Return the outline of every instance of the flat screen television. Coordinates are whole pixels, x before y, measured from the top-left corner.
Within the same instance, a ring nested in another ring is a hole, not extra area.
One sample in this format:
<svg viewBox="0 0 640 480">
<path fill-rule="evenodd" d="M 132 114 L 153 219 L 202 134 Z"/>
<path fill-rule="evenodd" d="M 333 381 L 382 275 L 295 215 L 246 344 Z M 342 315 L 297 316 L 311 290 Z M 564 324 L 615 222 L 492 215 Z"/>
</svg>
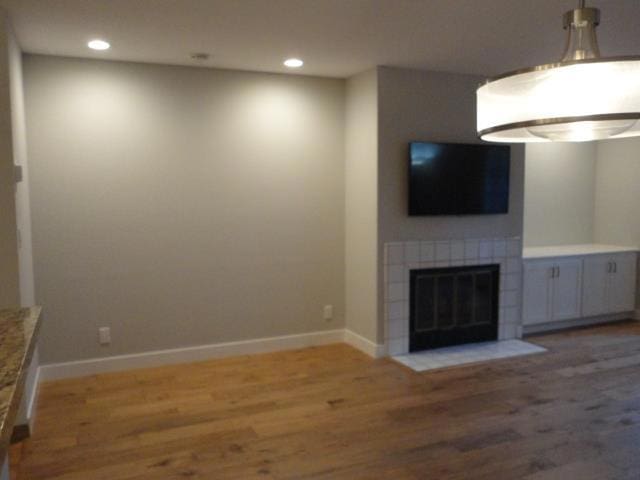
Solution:
<svg viewBox="0 0 640 480">
<path fill-rule="evenodd" d="M 501 214 L 508 213 L 509 197 L 510 147 L 503 145 L 428 143 L 412 142 L 410 146 L 409 171 L 409 216 Z"/>
</svg>

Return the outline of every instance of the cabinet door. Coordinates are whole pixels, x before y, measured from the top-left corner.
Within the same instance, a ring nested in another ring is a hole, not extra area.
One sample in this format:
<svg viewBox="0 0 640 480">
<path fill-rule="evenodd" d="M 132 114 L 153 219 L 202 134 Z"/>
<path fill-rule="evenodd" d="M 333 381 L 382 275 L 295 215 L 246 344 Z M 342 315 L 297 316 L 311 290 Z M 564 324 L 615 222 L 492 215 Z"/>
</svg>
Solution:
<svg viewBox="0 0 640 480">
<path fill-rule="evenodd" d="M 556 260 L 557 274 L 553 281 L 552 308 L 552 320 L 566 320 L 580 317 L 581 313 L 582 279 L 582 259 Z"/>
<path fill-rule="evenodd" d="M 583 275 L 582 310 L 582 316 L 586 317 L 605 314 L 609 312 L 608 298 L 607 294 L 609 281 L 611 275 L 609 271 L 611 260 L 608 256 L 597 256 L 586 256 L 583 263 L 584 270 Z"/>
<path fill-rule="evenodd" d="M 551 298 L 552 274 L 555 263 L 544 261 L 533 261 L 524 263 L 523 304 L 523 323 L 526 325 L 544 323 L 551 320 Z"/>
<path fill-rule="evenodd" d="M 635 309 L 636 281 L 636 253 L 625 253 L 611 256 L 611 259 L 614 263 L 614 271 L 610 276 L 610 281 L 608 293 L 609 299 L 609 312 L 613 313 L 618 312 L 627 312 Z"/>
</svg>

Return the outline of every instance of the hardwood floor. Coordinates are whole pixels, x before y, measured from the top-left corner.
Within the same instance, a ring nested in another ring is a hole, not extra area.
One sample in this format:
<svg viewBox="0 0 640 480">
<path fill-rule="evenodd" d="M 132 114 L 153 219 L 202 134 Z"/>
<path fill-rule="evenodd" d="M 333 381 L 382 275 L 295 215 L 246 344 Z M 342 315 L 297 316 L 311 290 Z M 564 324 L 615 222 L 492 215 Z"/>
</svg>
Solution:
<svg viewBox="0 0 640 480">
<path fill-rule="evenodd" d="M 15 472 L 20 480 L 55 479 L 59 480 L 250 479 L 416 479 L 637 480 L 640 476 L 640 323 L 627 323 L 535 337 L 529 340 L 549 348 L 548 353 L 432 372 L 416 373 L 388 359 L 374 360 L 343 344 L 281 353 L 227 359 L 54 382 L 42 385 L 34 436 L 12 452 Z"/>
</svg>

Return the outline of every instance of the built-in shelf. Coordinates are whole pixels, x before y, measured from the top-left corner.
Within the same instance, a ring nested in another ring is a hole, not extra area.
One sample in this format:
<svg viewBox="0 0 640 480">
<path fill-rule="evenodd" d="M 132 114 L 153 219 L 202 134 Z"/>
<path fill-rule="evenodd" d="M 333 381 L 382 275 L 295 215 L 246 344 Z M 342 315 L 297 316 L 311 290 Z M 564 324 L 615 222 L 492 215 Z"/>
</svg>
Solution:
<svg viewBox="0 0 640 480">
<path fill-rule="evenodd" d="M 539 247 L 527 247 L 523 248 L 523 258 L 527 259 L 578 256 L 630 252 L 639 252 L 638 247 L 630 246 L 621 246 L 601 244 L 577 244 L 575 245 L 549 246 Z"/>
</svg>

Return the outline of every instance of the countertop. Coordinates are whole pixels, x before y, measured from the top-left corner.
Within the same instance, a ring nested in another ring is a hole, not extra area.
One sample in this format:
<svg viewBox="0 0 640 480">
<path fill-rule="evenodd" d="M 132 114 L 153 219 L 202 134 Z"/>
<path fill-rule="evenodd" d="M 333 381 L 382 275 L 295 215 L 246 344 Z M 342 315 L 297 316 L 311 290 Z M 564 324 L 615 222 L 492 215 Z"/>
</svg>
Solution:
<svg viewBox="0 0 640 480">
<path fill-rule="evenodd" d="M 40 325 L 40 319 L 41 307 L 6 309 L 0 310 L 0 468 L 4 461 L 10 441 L 15 420 L 23 392 L 24 383 L 33 354 Z"/>
<path fill-rule="evenodd" d="M 580 244 L 576 245 L 551 246 L 539 247 L 525 247 L 523 250 L 523 259 L 530 259 L 558 257 L 577 256 L 592 255 L 612 253 L 637 252 L 640 250 L 636 247 L 621 246 L 601 244 Z"/>
</svg>

